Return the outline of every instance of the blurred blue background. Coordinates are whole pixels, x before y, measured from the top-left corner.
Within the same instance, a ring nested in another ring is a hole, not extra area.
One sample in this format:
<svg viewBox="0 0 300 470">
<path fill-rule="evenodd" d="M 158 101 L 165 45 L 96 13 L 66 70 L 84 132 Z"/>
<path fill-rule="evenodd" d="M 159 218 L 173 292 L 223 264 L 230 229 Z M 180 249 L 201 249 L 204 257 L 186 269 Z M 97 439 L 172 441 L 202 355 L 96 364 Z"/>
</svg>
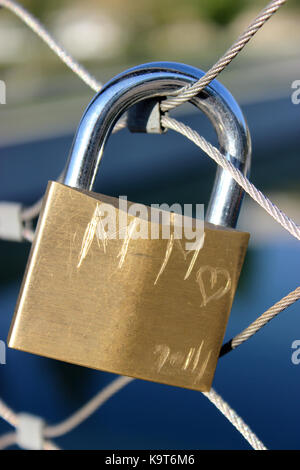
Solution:
<svg viewBox="0 0 300 470">
<path fill-rule="evenodd" d="M 29 206 L 43 194 L 48 180 L 57 178 L 65 163 L 75 130 L 84 109 L 93 95 L 44 48 L 39 49 L 38 41 L 26 36 L 29 46 L 25 61 L 21 60 L 22 48 L 6 56 L 0 43 L 0 78 L 7 82 L 7 105 L 0 105 L 0 200 L 20 201 Z M 295 55 L 294 32 L 289 35 L 299 11 L 296 7 L 279 12 L 235 63 L 220 78 L 239 101 L 249 124 L 253 145 L 252 181 L 294 219 L 299 220 L 299 149 L 300 107 L 291 102 L 291 83 L 300 77 L 299 57 Z M 78 428 L 54 442 L 67 449 L 247 449 L 249 445 L 204 396 L 197 392 L 136 380 L 128 385 Z M 291 364 L 292 342 L 300 338 L 300 306 L 296 303 L 246 343 L 220 360 L 213 386 L 244 419 L 269 449 L 299 449 L 299 409 L 300 365 Z M 97 179 L 96 191 L 112 195 L 127 194 L 129 200 L 147 203 L 207 203 L 216 165 L 186 139 L 170 131 L 162 136 L 134 135 L 125 130 L 110 138 Z M 207 68 L 231 41 L 264 2 L 244 3 L 240 10 L 235 2 L 229 2 L 231 13 L 219 2 L 223 16 L 209 10 L 208 1 L 196 20 L 206 42 L 189 54 L 183 48 L 176 51 L 149 40 L 160 34 L 161 39 L 185 27 L 191 19 L 178 20 L 182 7 L 177 6 L 177 15 L 165 19 L 163 12 L 152 14 L 146 35 L 142 35 L 140 48 L 131 46 L 150 12 L 131 0 L 126 28 L 111 26 L 119 42 L 121 33 L 129 37 L 126 51 L 120 51 L 112 56 L 95 57 L 83 47 L 71 51 L 103 80 L 136 63 L 160 59 L 168 59 L 192 63 L 200 68 Z M 251 240 L 225 339 L 230 339 L 276 301 L 299 285 L 299 244 L 246 196 L 238 228 L 251 232 Z M 7 349 L 7 365 L 0 365 L 0 397 L 15 410 L 41 415 L 50 423 L 61 421 L 83 404 L 115 376 Z M 30 247 L 28 242 L 20 244 L 0 240 L 0 340 L 6 340 Z M 58 33 L 64 30 L 71 2 L 48 2 L 52 8 L 39 10 L 38 1 L 25 3 Z M 207 120 L 189 105 L 173 113 L 216 144 L 215 137 Z M 14 27 L 17 35 L 28 33 L 10 14 L 0 11 L 0 36 L 5 33 L 5 23 Z M 0 435 L 11 429 L 5 422 L 0 421 Z M 84 9 L 89 13 L 96 7 L 96 2 L 87 2 Z M 94 40 L 90 27 L 86 43 Z M 69 35 L 61 38 L 67 48 Z M 215 43 L 206 39 L 211 36 L 219 38 Z M 284 34 L 284 47 L 279 47 Z M 103 14 L 113 14 L 106 9 Z"/>
</svg>

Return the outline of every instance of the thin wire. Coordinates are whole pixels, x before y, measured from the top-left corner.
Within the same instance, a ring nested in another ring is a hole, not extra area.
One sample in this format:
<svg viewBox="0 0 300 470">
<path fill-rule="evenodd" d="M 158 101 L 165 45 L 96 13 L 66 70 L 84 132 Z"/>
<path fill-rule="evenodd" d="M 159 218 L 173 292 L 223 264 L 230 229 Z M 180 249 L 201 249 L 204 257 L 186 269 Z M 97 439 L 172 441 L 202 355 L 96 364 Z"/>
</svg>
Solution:
<svg viewBox="0 0 300 470">
<path fill-rule="evenodd" d="M 55 425 L 49 426 L 45 428 L 44 433 L 45 437 L 57 437 L 66 434 L 79 425 L 91 415 L 114 395 L 128 384 L 134 380 L 133 378 L 129 377 L 125 377 L 121 376 L 116 379 L 100 391 L 89 401 L 81 408 L 68 418 L 60 423 Z"/>
<path fill-rule="evenodd" d="M 78 426 L 102 406 L 121 389 L 134 380 L 133 378 L 120 376 L 102 389 L 90 400 L 86 404 L 65 420 L 58 424 L 45 427 L 44 432 L 44 436 L 48 438 L 61 436 L 69 432 Z M 8 423 L 15 428 L 18 426 L 18 415 L 0 399 L 0 416 Z M 0 449 L 16 443 L 15 437 L 15 433 L 10 433 L 0 437 Z M 59 449 L 50 441 L 45 440 L 45 446 Z"/>
<path fill-rule="evenodd" d="M 11 433 L 6 433 L 0 436 L 0 450 L 3 450 L 15 444 L 16 444 L 16 433 L 14 432 L 9 432 Z"/>
<path fill-rule="evenodd" d="M 240 35 L 236 41 L 214 65 L 209 70 L 202 78 L 193 84 L 182 88 L 174 92 L 172 97 L 161 102 L 161 110 L 164 112 L 168 111 L 188 101 L 195 96 L 223 71 L 245 46 L 257 32 L 275 13 L 288 0 L 273 0 L 261 11 L 255 19 L 241 35 Z"/>
<path fill-rule="evenodd" d="M 37 18 L 24 8 L 17 2 L 12 0 L 0 0 L 0 5 L 8 9 L 21 19 L 32 31 L 36 33 L 63 62 L 83 81 L 91 88 L 95 91 L 98 92 L 102 86 L 101 82 L 98 81 L 81 65 L 70 55 L 66 52 L 64 48 L 57 43 L 52 36 L 40 22 Z"/>
<path fill-rule="evenodd" d="M 161 119 L 162 125 L 166 128 L 171 129 L 183 135 L 193 142 L 211 157 L 216 163 L 229 172 L 236 182 L 270 215 L 284 228 L 292 235 L 300 241 L 300 227 L 273 203 L 244 176 L 241 171 L 234 166 L 219 150 L 207 141 L 195 131 L 188 126 L 168 116 L 164 115 Z"/>
<path fill-rule="evenodd" d="M 17 427 L 18 423 L 18 420 L 17 415 L 1 398 L 0 401 L 0 416 L 9 424 L 14 427 Z"/>
<path fill-rule="evenodd" d="M 45 429 L 44 435 L 48 437 L 57 437 L 69 432 L 84 421 L 110 398 L 129 383 L 133 381 L 134 379 L 127 377 L 119 377 L 102 390 L 85 405 L 69 418 L 58 425 L 50 426 Z M 265 446 L 262 443 L 235 411 L 229 406 L 215 390 L 211 389 L 210 392 L 205 392 L 204 394 L 223 414 L 243 436 L 255 450 L 266 450 Z"/>
<path fill-rule="evenodd" d="M 274 318 L 281 312 L 300 299 L 300 286 L 272 306 L 267 310 L 252 323 L 246 328 L 232 339 L 223 345 L 220 353 L 220 357 L 226 354 L 239 346 L 250 338 L 269 322 Z"/>
<path fill-rule="evenodd" d="M 21 213 L 21 219 L 23 222 L 32 220 L 36 217 L 37 217 L 40 212 L 42 206 L 43 198 L 41 198 L 36 202 L 32 205 L 32 206 L 24 208 Z"/>
<path fill-rule="evenodd" d="M 254 450 L 268 450 L 264 445 L 258 438 L 255 434 L 244 421 L 216 391 L 212 388 L 209 392 L 202 392 L 216 407 L 229 421 L 241 434 Z"/>
</svg>

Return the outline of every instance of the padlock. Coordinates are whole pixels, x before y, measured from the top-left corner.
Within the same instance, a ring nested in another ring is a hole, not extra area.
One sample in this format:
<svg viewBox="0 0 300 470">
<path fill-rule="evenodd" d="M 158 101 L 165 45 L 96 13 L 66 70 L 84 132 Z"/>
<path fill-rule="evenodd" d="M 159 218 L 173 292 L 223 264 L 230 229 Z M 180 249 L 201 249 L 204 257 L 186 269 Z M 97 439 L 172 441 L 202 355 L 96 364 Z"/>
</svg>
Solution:
<svg viewBox="0 0 300 470">
<path fill-rule="evenodd" d="M 191 238 L 178 235 L 178 214 L 170 213 L 169 234 L 162 233 L 169 226 L 160 216 L 152 220 L 152 210 L 148 206 L 146 213 L 130 211 L 136 207 L 132 202 L 123 207 L 124 200 L 97 194 L 91 191 L 107 137 L 122 114 L 145 100 L 161 100 L 172 91 L 193 83 L 203 76 L 203 72 L 195 68 L 180 64 L 164 62 L 138 66 L 118 76 L 107 84 L 94 98 L 83 115 L 74 140 L 62 183 L 49 181 L 8 339 L 9 346 L 16 349 L 96 369 L 177 386 L 203 391 L 210 389 L 247 246 L 249 234 L 234 230 L 244 192 L 226 171 L 218 169 L 203 229 L 196 219 L 192 219 L 195 235 L 199 232 L 198 243 L 187 251 L 186 244 Z M 250 165 L 250 141 L 248 129 L 240 109 L 230 93 L 215 80 L 190 101 L 208 116 L 216 131 L 222 153 L 246 175 Z M 147 229 L 147 236 L 141 239 L 138 228 L 142 226 Z M 154 231 L 157 238 L 148 235 Z"/>
</svg>

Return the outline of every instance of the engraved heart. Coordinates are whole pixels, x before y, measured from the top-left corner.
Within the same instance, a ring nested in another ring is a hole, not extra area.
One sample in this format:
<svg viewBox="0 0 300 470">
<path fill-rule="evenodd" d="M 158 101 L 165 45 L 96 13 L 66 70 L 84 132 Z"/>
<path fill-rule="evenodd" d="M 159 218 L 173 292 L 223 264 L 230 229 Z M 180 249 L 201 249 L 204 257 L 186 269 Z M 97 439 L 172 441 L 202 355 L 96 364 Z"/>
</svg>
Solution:
<svg viewBox="0 0 300 470">
<path fill-rule="evenodd" d="M 229 291 L 231 287 L 231 278 L 229 272 L 224 268 L 217 268 L 209 266 L 202 266 L 197 272 L 196 277 L 196 281 L 199 285 L 200 291 L 203 297 L 203 301 L 200 307 L 206 306 L 210 301 L 219 299 L 225 295 Z M 206 272 L 210 273 L 209 274 L 209 278 L 203 274 Z M 215 289 L 217 288 L 214 292 L 210 293 L 208 292 Z"/>
</svg>

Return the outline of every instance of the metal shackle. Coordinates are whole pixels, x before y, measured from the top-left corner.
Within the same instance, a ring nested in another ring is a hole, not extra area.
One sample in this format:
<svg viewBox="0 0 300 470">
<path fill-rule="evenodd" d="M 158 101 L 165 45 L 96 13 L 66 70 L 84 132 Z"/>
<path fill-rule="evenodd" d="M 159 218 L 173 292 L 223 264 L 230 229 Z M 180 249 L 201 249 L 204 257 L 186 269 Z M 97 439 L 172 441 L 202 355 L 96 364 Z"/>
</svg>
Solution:
<svg viewBox="0 0 300 470">
<path fill-rule="evenodd" d="M 204 72 L 196 68 L 179 63 L 165 62 L 158 62 L 138 66 L 124 72 L 109 81 L 93 99 L 87 108 L 80 122 L 74 139 L 65 171 L 63 183 L 72 187 L 91 191 L 103 152 L 106 140 L 120 116 L 132 106 L 141 101 L 151 98 L 156 98 L 160 100 L 175 90 L 187 85 L 191 85 L 203 76 Z M 248 128 L 240 108 L 230 93 L 218 81 L 214 80 L 207 87 L 191 100 L 194 105 L 206 114 L 215 129 L 218 139 L 220 151 L 246 176 L 250 168 L 251 152 L 251 144 Z M 216 225 L 235 228 L 244 192 L 227 171 L 218 167 L 214 184 L 206 214 L 206 221 Z"/>
</svg>

